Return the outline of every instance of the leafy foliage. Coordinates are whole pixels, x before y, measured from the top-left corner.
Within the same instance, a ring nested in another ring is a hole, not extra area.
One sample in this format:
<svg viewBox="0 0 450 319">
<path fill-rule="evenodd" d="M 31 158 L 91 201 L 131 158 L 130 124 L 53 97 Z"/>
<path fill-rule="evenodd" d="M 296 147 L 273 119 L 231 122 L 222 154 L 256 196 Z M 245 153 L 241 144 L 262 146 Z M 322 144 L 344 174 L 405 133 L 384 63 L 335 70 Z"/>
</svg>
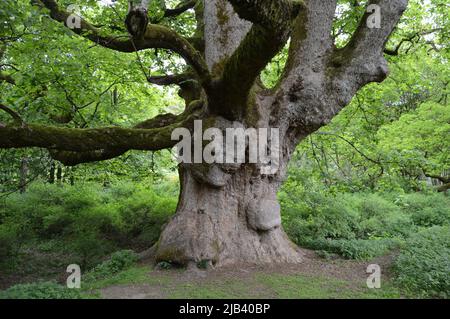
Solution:
<svg viewBox="0 0 450 319">
<path fill-rule="evenodd" d="M 0 206 L 0 240 L 2 247 L 0 251 L 1 255 L 11 257 L 20 250 L 21 245 L 28 245 L 33 242 L 57 241 L 65 244 L 60 248 L 71 255 L 71 262 L 80 264 L 84 268 L 88 268 L 99 261 L 102 257 L 120 248 L 146 249 L 155 243 L 159 236 L 162 226 L 175 211 L 177 187 L 160 185 L 161 193 L 157 193 L 146 185 L 137 185 L 129 183 L 124 183 L 104 189 L 97 184 L 87 184 L 82 187 L 61 186 L 39 183 L 32 184 L 26 194 L 14 194 L 6 198 Z M 173 195 L 169 192 L 170 187 Z"/>
<path fill-rule="evenodd" d="M 427 229 L 411 237 L 406 243 L 395 263 L 395 268 L 398 283 L 412 292 L 424 296 L 447 298 L 450 296 L 450 228 L 436 226 Z"/>
<path fill-rule="evenodd" d="M 424 194 L 417 194 L 399 195 L 388 193 L 383 195 L 366 193 L 356 193 L 352 194 L 344 193 L 329 194 L 324 186 L 310 185 L 300 190 L 295 178 L 286 183 L 279 195 L 284 213 L 283 220 L 286 231 L 298 245 L 341 255 L 347 258 L 366 259 L 381 255 L 397 247 L 413 234 L 423 227 L 430 227 L 438 225 L 448 225 L 450 221 L 448 209 L 450 205 L 449 199 L 441 194 L 428 195 Z"/>
<path fill-rule="evenodd" d="M 137 254 L 132 251 L 128 250 L 124 250 L 122 251 L 118 251 L 111 255 L 110 259 L 98 265 L 89 272 L 84 278 L 88 282 L 94 280 L 103 279 L 107 277 L 118 273 L 129 268 L 135 264 L 138 260 Z"/>
<path fill-rule="evenodd" d="M 82 294 L 78 290 L 74 289 L 69 289 L 65 287 L 54 282 L 39 282 L 41 283 L 22 284 L 16 285 L 4 291 L 0 291 L 0 299 L 82 299 Z"/>
</svg>

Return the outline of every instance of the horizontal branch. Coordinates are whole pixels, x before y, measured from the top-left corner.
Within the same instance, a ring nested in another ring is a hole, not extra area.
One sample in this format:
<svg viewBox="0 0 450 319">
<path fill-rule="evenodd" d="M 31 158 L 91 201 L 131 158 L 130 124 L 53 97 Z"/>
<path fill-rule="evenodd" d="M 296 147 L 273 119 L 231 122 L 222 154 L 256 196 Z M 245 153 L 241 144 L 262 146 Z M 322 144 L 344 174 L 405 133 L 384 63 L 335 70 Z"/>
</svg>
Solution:
<svg viewBox="0 0 450 319">
<path fill-rule="evenodd" d="M 67 151 L 62 151 L 50 150 L 50 154 L 52 158 L 61 162 L 67 166 L 74 166 L 83 163 L 97 162 L 112 159 L 122 155 L 130 150 L 129 146 L 125 148 L 115 147 L 117 148 L 107 148 L 98 150 L 81 152 Z M 172 125 L 174 125 L 181 120 L 180 116 L 176 116 L 172 114 L 163 114 L 165 115 L 160 115 L 154 118 L 140 123 L 133 128 L 138 129 L 160 129 Z"/>
<path fill-rule="evenodd" d="M 115 127 L 109 127 L 90 129 L 66 128 L 32 124 L 28 124 L 23 126 L 8 126 L 0 129 L 0 148 L 15 148 L 38 147 L 56 150 L 72 151 L 79 152 L 118 148 L 123 149 L 148 150 L 157 150 L 171 147 L 174 143 L 170 141 L 170 136 L 171 132 L 170 128 L 154 129 L 131 129 Z"/>
<path fill-rule="evenodd" d="M 114 148 L 106 148 L 98 150 L 78 152 L 70 151 L 61 151 L 49 150 L 52 158 L 61 162 L 67 166 L 74 166 L 83 163 L 102 161 L 112 159 L 122 155 L 131 149 L 130 147 L 120 148 L 122 147 L 116 147 Z M 166 129 L 171 130 L 177 127 L 184 127 L 188 128 L 192 126 L 193 121 L 197 115 L 203 108 L 203 102 L 198 101 L 190 104 L 186 111 L 179 115 L 167 114 L 159 115 L 154 118 L 147 120 L 136 125 L 133 129 Z"/>
<path fill-rule="evenodd" d="M 55 151 L 80 152 L 101 152 L 107 150 L 113 151 L 118 150 L 159 150 L 169 148 L 176 144 L 171 138 L 172 131 L 176 128 L 181 127 L 191 128 L 194 118 L 196 118 L 203 108 L 203 103 L 200 101 L 191 103 L 186 111 L 178 116 L 171 114 L 161 115 L 141 123 L 132 128 L 109 127 L 81 129 L 22 123 L 20 118 L 16 113 L 6 106 L 0 104 L 0 109 L 4 110 L 14 117 L 16 121 L 14 125 L 9 125 L 0 127 L 0 148 L 17 148 L 40 147 Z M 18 125 L 19 119 L 22 125 Z"/>
<path fill-rule="evenodd" d="M 147 78 L 149 82 L 149 83 L 163 86 L 172 85 L 178 85 L 183 82 L 186 81 L 191 80 L 196 77 L 193 74 L 189 73 L 184 73 L 180 74 L 169 75 L 157 76 L 150 76 Z"/>
</svg>

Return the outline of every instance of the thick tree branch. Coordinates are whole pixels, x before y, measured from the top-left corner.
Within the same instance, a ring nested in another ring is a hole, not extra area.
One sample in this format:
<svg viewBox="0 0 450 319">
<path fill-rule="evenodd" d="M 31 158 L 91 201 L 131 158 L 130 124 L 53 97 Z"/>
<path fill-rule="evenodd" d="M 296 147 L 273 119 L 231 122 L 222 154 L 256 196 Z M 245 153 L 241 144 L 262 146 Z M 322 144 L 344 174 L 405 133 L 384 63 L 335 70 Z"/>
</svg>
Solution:
<svg viewBox="0 0 450 319">
<path fill-rule="evenodd" d="M 22 125 L 23 123 L 23 121 L 19 114 L 10 108 L 2 104 L 0 104 L 0 110 L 2 110 L 4 111 L 12 117 L 16 125 Z"/>
<path fill-rule="evenodd" d="M 49 150 L 52 158 L 61 162 L 67 166 L 74 166 L 83 163 L 102 161 L 112 159 L 122 155 L 132 149 L 129 147 L 116 147 L 114 148 L 107 148 L 91 151 L 76 152 L 72 151 L 61 151 Z M 202 110 L 203 104 L 200 100 L 196 102 L 191 103 L 185 112 L 177 116 L 172 114 L 167 114 L 159 115 L 153 119 L 147 120 L 136 125 L 133 129 L 144 129 L 148 130 L 155 129 L 166 129 L 171 130 L 177 127 L 191 127 L 193 121 L 197 115 Z"/>
<path fill-rule="evenodd" d="M 161 48 L 171 50 L 181 55 L 186 61 L 195 71 L 201 80 L 202 85 L 207 86 L 210 80 L 210 76 L 208 68 L 201 54 L 191 45 L 189 41 L 172 30 L 166 27 L 158 25 L 148 25 L 144 35 L 140 38 L 130 39 L 130 36 L 121 36 L 103 35 L 101 31 L 83 19 L 81 19 L 81 29 L 74 28 L 72 31 L 104 47 L 122 52 L 131 52 L 154 48 Z M 72 13 L 60 9 L 56 1 L 52 0 L 41 0 L 40 2 L 49 10 L 51 18 L 55 20 L 66 24 Z"/>
<path fill-rule="evenodd" d="M 183 73 L 181 74 L 168 75 L 158 76 L 149 76 L 148 79 L 149 83 L 150 83 L 163 86 L 172 85 L 180 85 L 180 83 L 190 80 L 193 80 L 196 76 L 191 73 Z"/>
<path fill-rule="evenodd" d="M 20 117 L 16 113 L 6 106 L 0 104 L 0 108 L 12 116 L 15 120 L 15 124 L 5 126 L 0 128 L 0 148 L 16 148 L 37 147 L 46 148 L 53 151 L 82 152 L 101 152 L 107 150 L 113 151 L 118 150 L 158 150 L 172 147 L 175 143 L 171 139 L 171 135 L 173 130 L 178 127 L 192 127 L 193 119 L 200 114 L 203 108 L 203 104 L 200 100 L 190 104 L 189 108 L 181 115 L 177 116 L 171 114 L 161 115 L 153 119 L 143 122 L 132 128 L 109 127 L 84 129 L 49 126 L 23 123 Z"/>
<path fill-rule="evenodd" d="M 337 0 L 324 0 L 320 1 L 310 0 L 305 0 L 305 9 L 301 11 L 295 22 L 292 32 L 288 58 L 285 68 L 279 82 L 275 87 L 273 95 L 274 100 L 271 104 L 271 108 L 277 113 L 281 122 L 289 123 L 292 128 L 292 146 L 295 147 L 297 140 L 306 136 L 322 125 L 328 116 L 328 110 L 332 105 L 328 98 L 326 85 L 327 61 L 334 48 L 334 44 L 331 32 L 336 8 Z"/>
<path fill-rule="evenodd" d="M 190 9 L 194 8 L 197 3 L 197 0 L 187 0 L 180 2 L 175 8 L 171 9 L 166 9 L 165 12 L 164 17 L 175 17 L 180 15 Z"/>
<path fill-rule="evenodd" d="M 329 91 L 335 92 L 336 106 L 334 110 L 330 113 L 331 117 L 329 119 L 333 116 L 349 103 L 358 90 L 365 85 L 372 82 L 382 82 L 388 75 L 388 66 L 383 54 L 387 42 L 390 36 L 407 6 L 408 0 L 373 0 L 368 3 L 368 8 L 375 5 L 379 10 L 381 20 L 379 26 L 371 26 L 367 22 L 372 15 L 377 13 L 366 12 L 348 45 L 341 49 L 336 51 L 330 60 L 329 69 L 330 78 Z"/>
<path fill-rule="evenodd" d="M 368 6 L 376 6 L 380 9 L 381 21 L 379 26 L 370 27 L 367 22 L 370 17 L 376 13 L 370 12 L 366 12 L 352 38 L 348 44 L 342 50 L 337 50 L 332 60 L 333 66 L 337 68 L 339 74 L 347 76 L 356 75 L 357 80 L 355 84 L 360 87 L 370 82 L 380 82 L 384 80 L 388 73 L 387 64 L 383 56 L 386 44 L 390 36 L 407 6 L 408 0 L 373 0 L 369 2 Z"/>
<path fill-rule="evenodd" d="M 348 45 L 341 49 L 336 49 L 331 34 L 332 27 L 337 0 L 325 0 L 321 1 L 305 0 L 306 10 L 301 12 L 292 35 L 291 46 L 285 72 L 276 90 L 272 104 L 272 108 L 280 114 L 280 121 L 290 122 L 290 128 L 293 136 L 291 140 L 297 141 L 330 122 L 333 117 L 344 107 L 348 104 L 359 89 L 368 83 L 376 81 L 380 82 L 386 77 L 388 70 L 386 61 L 383 55 L 385 45 L 406 7 L 408 0 L 379 0 L 369 1 L 368 6 L 375 5 L 380 9 L 381 21 L 379 28 L 371 28 L 367 21 L 373 12 L 366 13 L 362 19 L 354 35 Z"/>
<path fill-rule="evenodd" d="M 303 4 L 302 1 L 286 0 L 228 0 L 233 6 L 236 12 L 241 18 L 264 27 L 267 29 L 272 29 L 272 31 L 283 32 L 290 26 L 291 20 L 297 16 Z"/>
<path fill-rule="evenodd" d="M 265 67 L 287 42 L 290 32 L 290 26 L 300 9 L 300 4 L 289 0 L 269 0 L 263 1 L 255 0 L 249 1 L 229 0 L 240 17 L 253 23 L 253 25 L 234 53 L 226 60 L 220 78 L 215 83 L 210 99 L 215 101 L 210 104 L 216 106 L 213 111 L 230 119 L 240 119 L 245 115 L 248 96 L 257 78 Z M 220 94 L 222 99 L 216 97 Z"/>
<path fill-rule="evenodd" d="M 50 150 L 50 154 L 52 158 L 61 162 L 67 166 L 74 166 L 83 163 L 102 161 L 112 159 L 122 155 L 131 149 L 127 147 L 125 148 L 117 147 L 115 148 L 108 148 L 91 151 L 78 152 L 70 151 L 60 151 Z M 173 125 L 186 119 L 186 115 L 180 116 L 176 116 L 172 114 L 164 114 L 138 124 L 133 128 L 138 129 L 161 129 L 165 127 Z"/>
<path fill-rule="evenodd" d="M 131 129 L 115 127 L 110 127 L 90 129 L 65 128 L 31 124 L 22 126 L 9 126 L 0 129 L 0 148 L 15 148 L 38 147 L 59 150 L 80 152 L 98 150 L 120 148 L 120 149 L 153 150 L 157 150 L 172 147 L 173 142 L 170 141 L 171 128 L 153 129 Z"/>
</svg>

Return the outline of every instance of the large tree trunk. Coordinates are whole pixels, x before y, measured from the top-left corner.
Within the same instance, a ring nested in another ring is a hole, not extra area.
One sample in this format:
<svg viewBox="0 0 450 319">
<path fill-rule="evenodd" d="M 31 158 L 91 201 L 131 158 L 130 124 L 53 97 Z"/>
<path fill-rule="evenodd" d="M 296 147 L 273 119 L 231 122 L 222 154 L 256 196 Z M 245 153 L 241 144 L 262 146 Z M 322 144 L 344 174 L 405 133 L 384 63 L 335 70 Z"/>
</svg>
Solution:
<svg viewBox="0 0 450 319">
<path fill-rule="evenodd" d="M 176 214 L 164 230 L 157 245 L 156 254 L 157 261 L 168 261 L 185 265 L 190 263 L 207 262 L 215 266 L 220 266 L 239 263 L 295 263 L 301 261 L 300 253 L 297 248 L 288 238 L 281 226 L 280 206 L 276 195 L 281 183 L 279 177 L 262 175 L 257 165 L 218 165 L 194 164 L 180 166 L 181 193 Z M 233 53 L 250 28 L 252 24 L 240 19 L 226 0 L 204 1 L 205 41 L 205 56 L 209 69 L 214 73 L 223 60 Z M 234 124 L 218 117 L 215 126 L 225 128 Z M 259 125 L 252 126 L 268 127 L 269 116 L 267 114 L 259 119 Z M 245 125 L 247 121 L 243 119 L 241 124 Z M 284 169 L 286 165 L 281 165 Z"/>
<path fill-rule="evenodd" d="M 218 266 L 240 263 L 292 263 L 301 261 L 300 255 L 294 244 L 289 241 L 281 226 L 280 207 L 276 198 L 278 185 L 267 178 L 256 175 L 250 166 L 244 166 L 230 176 L 224 187 L 218 187 L 199 181 L 196 170 L 189 167 L 180 168 L 181 180 L 181 193 L 177 213 L 165 229 L 158 244 L 156 259 L 160 261 L 168 261 L 185 265 L 191 262 L 205 261 Z"/>
</svg>

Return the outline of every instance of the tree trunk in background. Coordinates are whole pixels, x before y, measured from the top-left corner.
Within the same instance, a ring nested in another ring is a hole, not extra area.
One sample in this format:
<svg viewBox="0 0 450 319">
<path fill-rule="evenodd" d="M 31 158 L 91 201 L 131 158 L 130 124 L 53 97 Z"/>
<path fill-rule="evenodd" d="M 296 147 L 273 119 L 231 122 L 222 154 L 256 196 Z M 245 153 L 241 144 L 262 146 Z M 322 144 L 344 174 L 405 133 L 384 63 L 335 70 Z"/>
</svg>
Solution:
<svg viewBox="0 0 450 319">
<path fill-rule="evenodd" d="M 20 191 L 21 193 L 25 193 L 26 191 L 27 182 L 28 170 L 28 158 L 24 157 L 21 161 L 20 174 Z"/>
<path fill-rule="evenodd" d="M 69 181 L 71 186 L 74 186 L 75 184 L 74 167 L 70 167 L 69 170 Z"/>
<path fill-rule="evenodd" d="M 51 184 L 54 184 L 55 182 L 55 162 L 53 161 L 52 160 L 50 166 L 48 182 Z"/>
<path fill-rule="evenodd" d="M 277 200 L 276 195 L 284 176 L 288 158 L 284 158 L 282 164 L 281 173 L 276 176 L 264 176 L 256 165 L 245 164 L 241 165 L 226 164 L 216 165 L 198 164 L 180 165 L 181 192 L 176 214 L 164 230 L 156 247 L 156 261 L 167 261 L 184 265 L 202 262 L 207 262 L 211 265 L 218 266 L 241 263 L 263 264 L 268 263 L 295 263 L 302 260 L 297 248 L 287 237 L 281 226 L 280 206 Z M 213 71 L 225 57 L 234 51 L 251 26 L 249 22 L 239 19 L 226 0 L 205 1 L 204 15 L 205 27 L 205 56 L 209 68 Z M 234 124 L 218 116 L 213 126 L 220 128 L 233 127 Z M 260 119 L 259 127 L 269 127 L 269 114 Z"/>
<path fill-rule="evenodd" d="M 60 165 L 57 166 L 56 175 L 56 179 L 58 184 L 61 185 L 62 183 L 63 174 L 62 170 L 62 166 Z"/>
</svg>

